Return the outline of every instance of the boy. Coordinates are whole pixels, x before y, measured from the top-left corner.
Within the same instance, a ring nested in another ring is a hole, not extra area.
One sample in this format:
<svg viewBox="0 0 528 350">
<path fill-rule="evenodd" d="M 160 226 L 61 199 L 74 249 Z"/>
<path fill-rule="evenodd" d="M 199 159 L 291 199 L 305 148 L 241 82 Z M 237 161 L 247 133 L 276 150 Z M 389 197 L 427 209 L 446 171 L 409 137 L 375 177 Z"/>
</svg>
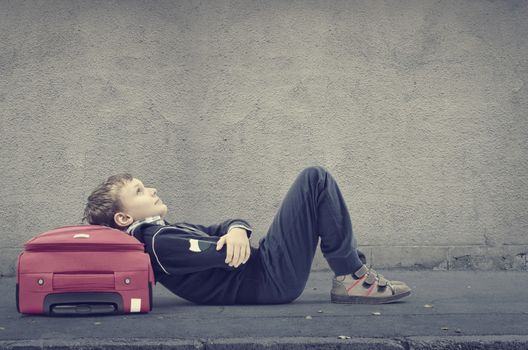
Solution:
<svg viewBox="0 0 528 350">
<path fill-rule="evenodd" d="M 242 219 L 229 219 L 217 224 L 207 226 L 182 222 L 171 224 L 164 219 L 168 209 L 154 188 L 144 187 L 143 183 L 129 174 L 113 175 L 96 188 L 88 198 L 83 220 L 91 224 L 105 225 L 124 231 L 143 242 L 151 260 L 156 280 L 177 295 L 194 303 L 219 305 L 234 304 L 278 304 L 291 302 L 302 293 L 306 284 L 319 238 L 321 238 L 321 251 L 335 274 L 332 279 L 331 303 L 358 303 L 377 304 L 391 302 L 409 295 L 411 290 L 404 282 L 390 281 L 370 267 L 366 267 L 366 257 L 358 250 L 349 214 L 340 190 L 333 176 L 323 166 L 310 166 L 301 171 L 287 193 L 266 235 L 260 239 L 258 248 L 250 246 L 249 239 L 253 230 L 250 224 Z"/>
</svg>

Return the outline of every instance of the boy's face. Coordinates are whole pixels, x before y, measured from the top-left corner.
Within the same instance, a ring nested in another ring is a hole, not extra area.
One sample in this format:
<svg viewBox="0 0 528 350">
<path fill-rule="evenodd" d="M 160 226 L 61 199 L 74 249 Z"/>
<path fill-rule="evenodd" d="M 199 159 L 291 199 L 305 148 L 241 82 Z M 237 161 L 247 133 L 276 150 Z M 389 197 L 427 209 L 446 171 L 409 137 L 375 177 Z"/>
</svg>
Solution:
<svg viewBox="0 0 528 350">
<path fill-rule="evenodd" d="M 133 180 L 123 185 L 118 194 L 123 206 L 123 211 L 117 212 L 114 216 L 114 221 L 119 225 L 125 227 L 133 223 L 134 221 L 143 219 L 147 217 L 159 215 L 163 218 L 166 215 L 168 208 L 157 195 L 157 192 L 155 188 L 144 187 L 143 183 L 139 179 L 133 178 Z"/>
</svg>

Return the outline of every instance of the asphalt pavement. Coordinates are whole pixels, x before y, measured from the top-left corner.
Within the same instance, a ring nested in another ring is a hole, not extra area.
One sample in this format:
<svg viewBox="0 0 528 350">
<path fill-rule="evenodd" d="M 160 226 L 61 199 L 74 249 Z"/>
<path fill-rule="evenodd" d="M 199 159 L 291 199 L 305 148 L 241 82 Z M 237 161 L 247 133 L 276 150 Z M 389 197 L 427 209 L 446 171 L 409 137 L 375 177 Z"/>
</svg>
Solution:
<svg viewBox="0 0 528 350">
<path fill-rule="evenodd" d="M 384 349 L 528 349 L 528 271 L 449 271 L 376 269 L 388 278 L 404 281 L 413 289 L 411 295 L 393 303 L 376 305 L 333 304 L 330 300 L 332 271 L 313 271 L 302 295 L 289 304 L 264 305 L 198 305 L 174 295 L 159 283 L 153 287 L 153 310 L 148 314 L 60 317 L 19 314 L 16 309 L 15 289 L 16 277 L 0 277 L 0 349 L 31 349 L 54 348 L 93 349 L 200 349 Z"/>
</svg>

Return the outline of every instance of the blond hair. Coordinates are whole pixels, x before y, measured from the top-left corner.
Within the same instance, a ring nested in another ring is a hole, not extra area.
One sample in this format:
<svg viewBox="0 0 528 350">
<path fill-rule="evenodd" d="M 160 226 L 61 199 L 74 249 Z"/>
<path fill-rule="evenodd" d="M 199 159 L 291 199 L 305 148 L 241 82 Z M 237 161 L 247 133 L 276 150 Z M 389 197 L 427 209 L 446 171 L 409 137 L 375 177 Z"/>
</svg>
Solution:
<svg viewBox="0 0 528 350">
<path fill-rule="evenodd" d="M 117 226 L 114 220 L 115 213 L 123 210 L 123 206 L 118 195 L 122 187 L 128 182 L 133 180 L 133 176 L 128 173 L 120 173 L 109 177 L 95 188 L 89 196 L 84 210 L 84 214 L 81 223 L 86 221 L 90 224 L 97 225 L 102 225 L 123 230 L 125 228 Z"/>
</svg>

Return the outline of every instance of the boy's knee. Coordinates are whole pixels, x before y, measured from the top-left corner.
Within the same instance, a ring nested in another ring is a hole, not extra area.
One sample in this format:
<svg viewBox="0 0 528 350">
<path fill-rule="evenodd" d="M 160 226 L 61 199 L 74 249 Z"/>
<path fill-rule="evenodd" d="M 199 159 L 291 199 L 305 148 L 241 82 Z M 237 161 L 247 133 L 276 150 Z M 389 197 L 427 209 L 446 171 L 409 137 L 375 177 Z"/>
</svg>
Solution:
<svg viewBox="0 0 528 350">
<path fill-rule="evenodd" d="M 316 180 L 323 176 L 328 172 L 326 168 L 322 166 L 318 165 L 313 165 L 315 166 L 309 166 L 303 169 L 302 174 L 306 174 L 307 176 L 311 177 Z"/>
</svg>

